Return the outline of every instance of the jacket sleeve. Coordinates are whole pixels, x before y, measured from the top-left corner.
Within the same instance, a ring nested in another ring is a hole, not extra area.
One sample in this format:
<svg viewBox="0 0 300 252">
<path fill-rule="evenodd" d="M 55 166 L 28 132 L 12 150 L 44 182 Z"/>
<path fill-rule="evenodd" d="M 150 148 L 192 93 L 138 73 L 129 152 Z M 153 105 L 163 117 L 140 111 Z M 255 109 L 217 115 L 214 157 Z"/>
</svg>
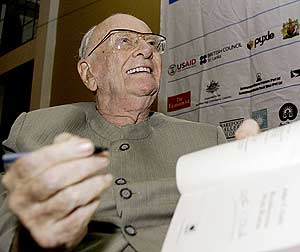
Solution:
<svg viewBox="0 0 300 252">
<path fill-rule="evenodd" d="M 27 113 L 22 113 L 16 120 L 11 128 L 8 138 L 2 143 L 2 147 L 6 153 L 9 152 L 16 152 L 20 151 L 17 146 L 17 139 L 20 132 L 24 123 Z"/>
<path fill-rule="evenodd" d="M 16 216 L 9 210 L 8 205 L 7 198 L 7 194 L 6 190 L 2 184 L 2 178 L 4 174 L 3 172 L 0 176 L 0 252 L 6 252 L 10 251 L 14 237 L 18 228 L 20 224 Z M 2 147 L 6 153 L 11 152 L 17 152 L 18 150 L 16 143 L 17 137 L 22 127 L 25 117 L 26 113 L 22 113 L 17 119 L 13 125 L 10 132 L 8 139 L 4 141 Z"/>
<path fill-rule="evenodd" d="M 16 230 L 19 225 L 18 219 L 9 211 L 7 201 L 7 193 L 5 189 L 2 184 L 3 183 L 0 183 L 0 251 L 2 252 L 6 252 L 10 251 L 13 239 L 15 235 Z M 2 182 L 2 178 L 3 174 L 1 174 L 0 178 Z"/>
<path fill-rule="evenodd" d="M 226 143 L 227 141 L 224 133 L 221 127 L 219 125 L 217 128 L 218 133 L 217 131 L 217 140 L 218 144 Z"/>
</svg>

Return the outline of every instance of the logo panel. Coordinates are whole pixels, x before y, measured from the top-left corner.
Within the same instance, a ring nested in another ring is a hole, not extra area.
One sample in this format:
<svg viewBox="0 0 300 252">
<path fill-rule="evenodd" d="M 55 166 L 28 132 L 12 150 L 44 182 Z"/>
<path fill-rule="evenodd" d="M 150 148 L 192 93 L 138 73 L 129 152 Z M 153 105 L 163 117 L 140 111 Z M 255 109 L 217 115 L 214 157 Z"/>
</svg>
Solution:
<svg viewBox="0 0 300 252">
<path fill-rule="evenodd" d="M 244 118 L 239 118 L 235 119 L 226 121 L 220 122 L 219 123 L 226 137 L 226 139 L 233 139 L 235 137 L 235 133 L 236 131 L 244 120 Z"/>
<path fill-rule="evenodd" d="M 289 18 L 288 22 L 284 23 L 283 23 L 281 31 L 283 36 L 283 39 L 289 39 L 299 35 L 299 20 L 297 19 L 292 20 L 294 19 Z"/>
<path fill-rule="evenodd" d="M 244 86 L 239 88 L 239 95 L 250 94 L 250 95 L 255 92 L 259 91 L 263 91 L 270 88 L 284 84 L 281 78 L 281 76 L 279 76 L 272 78 L 264 80 L 262 77 L 262 73 L 257 73 L 256 76 L 256 81 L 255 83 L 248 86 Z"/>
<path fill-rule="evenodd" d="M 193 58 L 182 62 L 178 64 L 173 64 L 169 66 L 168 70 L 168 74 L 172 76 L 176 74 L 176 72 L 178 72 L 183 71 L 196 66 L 197 59 Z"/>
<path fill-rule="evenodd" d="M 257 110 L 258 111 L 253 111 L 251 117 L 253 119 L 259 124 L 260 129 L 267 129 L 268 127 L 268 115 L 266 107 L 265 109 Z"/>
<path fill-rule="evenodd" d="M 286 103 L 280 108 L 279 113 L 279 117 L 282 122 L 281 121 L 280 125 L 284 125 L 289 123 L 296 118 L 298 114 L 298 110 L 296 106 L 292 103 Z"/>
<path fill-rule="evenodd" d="M 168 98 L 168 103 L 167 112 L 171 112 L 186 108 L 191 106 L 191 91 L 190 91 L 177 95 L 169 97 Z"/>
<path fill-rule="evenodd" d="M 300 77 L 300 69 L 294 69 L 296 70 L 291 70 L 290 72 L 291 78 L 293 78 Z"/>
<path fill-rule="evenodd" d="M 213 61 L 221 59 L 223 54 L 228 52 L 242 47 L 242 44 L 239 42 L 237 43 L 225 46 L 224 47 L 210 52 L 202 55 L 199 57 L 199 61 L 200 65 L 204 65 L 207 63 L 213 62 Z"/>
<path fill-rule="evenodd" d="M 273 32 L 268 31 L 267 34 L 260 37 L 258 37 L 254 40 L 251 39 L 247 44 L 247 48 L 250 50 L 252 50 L 252 49 L 257 47 L 260 46 L 260 47 L 264 45 L 266 41 L 268 41 L 274 39 L 275 35 Z"/>
</svg>

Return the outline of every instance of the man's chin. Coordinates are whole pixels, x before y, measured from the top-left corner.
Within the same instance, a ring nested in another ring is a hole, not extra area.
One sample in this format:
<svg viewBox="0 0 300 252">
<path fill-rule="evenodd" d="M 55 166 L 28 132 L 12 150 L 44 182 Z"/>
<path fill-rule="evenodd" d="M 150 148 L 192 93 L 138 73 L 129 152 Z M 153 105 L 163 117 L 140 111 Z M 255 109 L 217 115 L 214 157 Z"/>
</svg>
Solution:
<svg viewBox="0 0 300 252">
<path fill-rule="evenodd" d="M 152 89 L 154 88 L 150 89 L 145 89 L 135 90 L 135 92 L 134 92 L 137 96 L 142 97 L 149 97 L 156 96 L 158 92 L 158 89 L 156 88 Z"/>
</svg>

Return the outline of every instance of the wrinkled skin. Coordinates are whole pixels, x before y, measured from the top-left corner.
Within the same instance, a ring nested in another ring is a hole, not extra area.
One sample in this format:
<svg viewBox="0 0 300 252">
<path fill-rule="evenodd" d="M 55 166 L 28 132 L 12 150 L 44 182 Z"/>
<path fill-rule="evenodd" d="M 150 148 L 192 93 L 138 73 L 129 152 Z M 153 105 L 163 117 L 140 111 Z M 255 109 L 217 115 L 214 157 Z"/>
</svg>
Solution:
<svg viewBox="0 0 300 252">
<path fill-rule="evenodd" d="M 34 240 L 43 248 L 54 248 L 60 246 L 71 248 L 78 244 L 86 234 L 88 224 L 100 202 L 102 192 L 112 184 L 112 178 L 111 174 L 99 175 L 107 166 L 109 162 L 108 158 L 92 155 L 94 147 L 90 140 L 81 138 L 67 134 L 62 134 L 57 137 L 52 145 L 44 147 L 21 158 L 11 165 L 10 169 L 4 176 L 2 181 L 8 192 L 9 207 L 31 234 Z M 106 120 L 120 127 L 127 124 L 137 123 L 147 119 L 150 107 L 157 95 L 161 70 L 161 62 L 160 55 L 143 40 L 140 40 L 138 46 L 130 51 L 115 51 L 108 40 L 88 57 L 81 59 L 78 63 L 78 71 L 83 82 L 90 90 L 95 91 L 98 110 Z M 122 28 L 134 30 L 141 32 L 151 32 L 150 28 L 143 22 L 129 15 L 117 14 L 105 20 L 97 26 L 88 46 L 92 48 L 110 29 Z M 151 67 L 151 73 L 127 74 L 128 70 L 141 66 Z"/>
<path fill-rule="evenodd" d="M 33 152 L 17 160 L 3 177 L 2 181 L 8 192 L 9 207 L 31 234 L 34 240 L 43 248 L 54 248 L 60 246 L 71 248 L 77 245 L 83 238 L 87 231 L 87 226 L 101 201 L 101 193 L 112 184 L 112 176 L 103 172 L 109 163 L 109 158 L 93 155 L 94 146 L 90 140 L 64 133 L 55 138 L 54 143 Z M 90 90 L 96 92 L 97 109 L 106 120 L 119 127 L 128 124 L 138 123 L 147 119 L 151 105 L 157 96 L 161 71 L 161 59 L 159 54 L 141 39 L 137 47 L 129 51 L 117 51 L 111 47 L 109 39 L 88 56 L 78 61 L 78 71 L 83 82 Z M 119 28 L 129 29 L 141 32 L 151 32 L 150 28 L 143 22 L 129 15 L 117 14 L 107 19 L 96 27 L 88 46 L 90 51 L 109 30 Z M 151 72 L 128 74 L 128 70 L 141 66 L 151 68 Z"/>
<path fill-rule="evenodd" d="M 85 236 L 87 229 L 87 225 L 99 204 L 101 194 L 105 189 L 111 185 L 112 177 L 110 174 L 104 174 L 103 169 L 107 166 L 109 162 L 108 158 L 92 155 L 94 147 L 90 140 L 69 135 L 65 133 L 57 137 L 52 145 L 44 147 L 34 152 L 28 154 L 14 162 L 4 176 L 2 180 L 3 185 L 7 188 L 9 197 L 8 200 L 10 209 L 18 216 L 22 223 L 30 232 L 32 236 L 39 245 L 46 248 L 52 248 L 63 245 L 69 248 L 74 246 Z M 97 175 L 100 171 L 103 175 Z"/>
</svg>

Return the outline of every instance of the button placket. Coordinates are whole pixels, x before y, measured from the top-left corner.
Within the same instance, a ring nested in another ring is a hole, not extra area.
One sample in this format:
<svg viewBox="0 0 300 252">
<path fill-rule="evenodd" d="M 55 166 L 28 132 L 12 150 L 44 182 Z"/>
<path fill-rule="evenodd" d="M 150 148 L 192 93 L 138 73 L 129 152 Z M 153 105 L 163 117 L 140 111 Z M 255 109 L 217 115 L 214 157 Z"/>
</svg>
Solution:
<svg viewBox="0 0 300 252">
<path fill-rule="evenodd" d="M 130 199 L 132 195 L 132 191 L 131 190 L 127 188 L 124 188 L 120 190 L 120 196 L 124 199 Z"/>
<path fill-rule="evenodd" d="M 115 184 L 118 185 L 123 185 L 127 184 L 127 183 L 126 179 L 121 177 L 122 178 L 118 178 L 115 180 Z"/>
<path fill-rule="evenodd" d="M 119 146 L 119 150 L 124 151 L 128 150 L 130 147 L 131 146 L 127 143 L 124 143 Z"/>
<path fill-rule="evenodd" d="M 124 229 L 125 233 L 131 236 L 135 236 L 137 232 L 135 228 L 131 225 L 128 225 L 124 227 Z"/>
</svg>

